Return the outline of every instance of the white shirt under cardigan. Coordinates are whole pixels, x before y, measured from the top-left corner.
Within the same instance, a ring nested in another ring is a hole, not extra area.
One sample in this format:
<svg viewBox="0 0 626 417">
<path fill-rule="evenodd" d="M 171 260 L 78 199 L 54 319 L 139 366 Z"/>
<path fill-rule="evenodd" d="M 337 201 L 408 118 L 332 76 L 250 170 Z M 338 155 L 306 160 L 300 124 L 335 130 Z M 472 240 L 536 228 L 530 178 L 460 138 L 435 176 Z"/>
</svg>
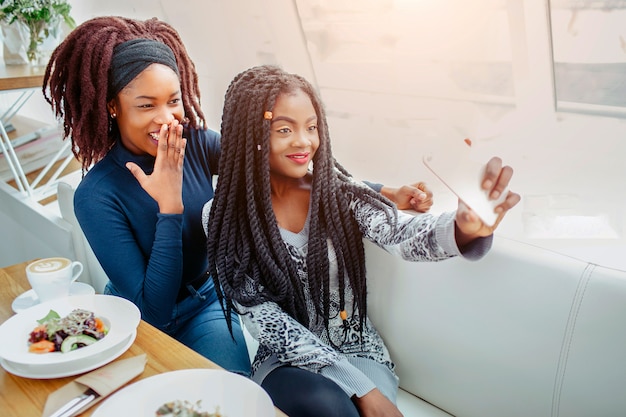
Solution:
<svg viewBox="0 0 626 417">
<path fill-rule="evenodd" d="M 359 317 L 352 315 L 353 295 L 350 287 L 346 284 L 345 297 L 345 308 L 348 314 L 346 326 L 340 316 L 337 265 L 334 249 L 329 245 L 330 277 L 330 294 L 331 298 L 329 332 L 324 329 L 323 320 L 317 318 L 311 299 L 307 296 L 307 303 L 312 325 L 306 328 L 285 312 L 276 303 L 266 302 L 249 308 L 236 304 L 246 328 L 260 344 L 253 363 L 252 379 L 260 384 L 271 371 L 283 365 L 294 366 L 321 374 L 337 383 L 350 397 L 356 394 L 359 398 L 376 387 L 394 403 L 397 393 L 398 379 L 394 371 L 395 366 L 381 337 L 368 318 L 363 333 L 358 332 Z M 428 214 L 412 215 L 400 212 L 390 207 L 384 210 L 354 196 L 350 207 L 364 237 L 391 253 L 411 261 L 437 261 L 460 255 L 468 259 L 475 260 L 484 256 L 491 246 L 492 238 L 477 239 L 461 253 L 455 242 L 455 212 L 450 212 L 435 216 Z M 280 228 L 282 238 L 298 267 L 298 273 L 305 287 L 308 288 L 306 262 L 308 244 L 309 222 L 309 217 L 299 234 Z M 210 201 L 203 209 L 203 221 L 206 229 L 210 207 Z M 419 293 L 415 300 L 419 303 Z"/>
</svg>

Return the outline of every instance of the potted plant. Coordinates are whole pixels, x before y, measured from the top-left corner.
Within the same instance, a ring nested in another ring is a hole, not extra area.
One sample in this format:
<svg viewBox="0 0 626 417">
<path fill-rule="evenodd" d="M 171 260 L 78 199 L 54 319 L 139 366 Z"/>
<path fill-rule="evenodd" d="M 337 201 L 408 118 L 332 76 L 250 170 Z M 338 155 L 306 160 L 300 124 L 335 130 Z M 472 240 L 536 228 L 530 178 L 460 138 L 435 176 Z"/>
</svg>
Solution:
<svg viewBox="0 0 626 417">
<path fill-rule="evenodd" d="M 51 35 L 60 36 L 60 27 L 63 22 L 72 30 L 76 25 L 74 19 L 70 16 L 71 6 L 66 0 L 0 0 L 0 20 L 9 25 L 20 25 L 25 28 L 28 34 L 27 38 L 26 53 L 28 61 L 32 63 L 38 63 L 41 53 L 40 49 L 46 38 Z"/>
</svg>

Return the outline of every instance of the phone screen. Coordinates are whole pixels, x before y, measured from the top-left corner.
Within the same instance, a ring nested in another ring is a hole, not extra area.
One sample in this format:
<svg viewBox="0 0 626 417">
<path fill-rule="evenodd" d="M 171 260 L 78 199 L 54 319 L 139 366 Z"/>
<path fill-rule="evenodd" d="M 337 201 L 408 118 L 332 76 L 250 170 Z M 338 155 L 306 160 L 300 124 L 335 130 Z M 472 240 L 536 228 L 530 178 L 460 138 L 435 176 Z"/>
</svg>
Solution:
<svg viewBox="0 0 626 417">
<path fill-rule="evenodd" d="M 423 162 L 430 171 L 440 180 L 461 200 L 473 211 L 478 215 L 485 224 L 492 226 L 496 222 L 498 214 L 494 212 L 495 207 L 505 200 L 507 193 L 506 189 L 498 199 L 490 201 L 487 191 L 481 188 L 481 182 L 483 178 L 487 161 L 482 162 L 473 159 L 468 146 L 467 150 L 443 151 L 439 154 L 429 153 L 423 156 Z"/>
</svg>

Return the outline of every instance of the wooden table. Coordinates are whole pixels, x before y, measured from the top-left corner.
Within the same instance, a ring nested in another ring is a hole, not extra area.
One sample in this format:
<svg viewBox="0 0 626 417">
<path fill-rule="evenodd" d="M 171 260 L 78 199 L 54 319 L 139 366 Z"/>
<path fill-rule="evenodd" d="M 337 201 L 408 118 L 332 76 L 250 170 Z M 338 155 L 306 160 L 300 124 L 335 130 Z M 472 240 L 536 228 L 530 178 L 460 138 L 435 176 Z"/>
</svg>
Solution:
<svg viewBox="0 0 626 417">
<path fill-rule="evenodd" d="M 139 325 L 136 339 L 132 346 L 118 360 L 135 356 L 146 353 L 148 359 L 144 372 L 131 382 L 165 372 L 182 369 L 200 368 L 219 369 L 219 366 L 142 320 Z M 40 417 L 48 395 L 76 377 L 72 377 L 44 380 L 28 379 L 12 375 L 0 367 L 0 416 L 5 417 L 13 416 L 18 417 Z M 14 314 L 11 308 L 11 304 L 16 297 L 30 288 L 25 273 L 25 268 L 29 261 L 0 269 L 0 323 L 5 321 Z M 80 416 L 90 416 L 97 407 L 93 407 Z M 277 409 L 276 413 L 277 417 L 287 417 Z"/>
<path fill-rule="evenodd" d="M 41 66 L 36 66 L 34 67 L 27 64 L 22 65 L 0 65 L 0 91 L 21 89 L 30 88 L 41 88 L 43 84 L 43 80 L 45 71 L 45 67 Z"/>
</svg>

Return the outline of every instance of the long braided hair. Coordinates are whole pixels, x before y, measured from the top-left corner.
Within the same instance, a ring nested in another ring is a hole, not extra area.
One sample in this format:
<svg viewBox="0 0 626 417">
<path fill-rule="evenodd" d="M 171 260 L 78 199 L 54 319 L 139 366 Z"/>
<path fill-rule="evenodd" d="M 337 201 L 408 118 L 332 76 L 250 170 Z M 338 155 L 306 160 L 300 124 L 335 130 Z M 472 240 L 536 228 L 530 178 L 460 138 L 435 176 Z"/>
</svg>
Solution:
<svg viewBox="0 0 626 417">
<path fill-rule="evenodd" d="M 144 21 L 112 16 L 92 18 L 76 27 L 53 52 L 47 66 L 42 87 L 44 96 L 58 119 L 62 120 L 64 139 L 69 137 L 72 142 L 72 152 L 82 162 L 83 171 L 104 157 L 116 139 L 116 129 L 112 129 L 112 121 L 107 110 L 107 103 L 115 97 L 106 97 L 109 90 L 109 70 L 114 47 L 128 40 L 140 38 L 150 39 L 163 42 L 173 50 L 179 68 L 183 106 L 191 127 L 196 128 L 205 125 L 204 115 L 200 107 L 200 94 L 195 66 L 189 56 L 177 31 L 170 25 L 155 18 Z"/>
<path fill-rule="evenodd" d="M 290 255 L 280 233 L 272 207 L 269 173 L 270 133 L 270 121 L 264 118 L 265 111 L 272 111 L 278 96 L 299 89 L 309 96 L 317 115 L 320 144 L 314 156 L 307 259 L 308 287 L 318 317 L 322 317 L 328 331 L 330 305 L 328 240 L 333 244 L 337 257 L 339 274 L 340 310 L 345 308 L 345 284 L 352 286 L 355 302 L 353 312 L 357 311 L 361 328 L 367 311 L 364 251 L 361 232 L 349 209 L 349 192 L 379 204 L 390 204 L 384 197 L 370 189 L 357 186 L 332 155 L 325 112 L 319 96 L 311 84 L 301 77 L 273 66 L 258 66 L 238 74 L 227 89 L 222 120 L 222 149 L 219 170 L 219 180 L 210 212 L 208 228 L 208 255 L 211 273 L 215 281 L 220 299 L 225 300 L 227 316 L 235 308 L 233 301 L 245 306 L 252 306 L 267 301 L 274 301 L 305 327 L 311 324 L 305 300 L 305 288 L 297 272 L 297 265 Z"/>
</svg>

